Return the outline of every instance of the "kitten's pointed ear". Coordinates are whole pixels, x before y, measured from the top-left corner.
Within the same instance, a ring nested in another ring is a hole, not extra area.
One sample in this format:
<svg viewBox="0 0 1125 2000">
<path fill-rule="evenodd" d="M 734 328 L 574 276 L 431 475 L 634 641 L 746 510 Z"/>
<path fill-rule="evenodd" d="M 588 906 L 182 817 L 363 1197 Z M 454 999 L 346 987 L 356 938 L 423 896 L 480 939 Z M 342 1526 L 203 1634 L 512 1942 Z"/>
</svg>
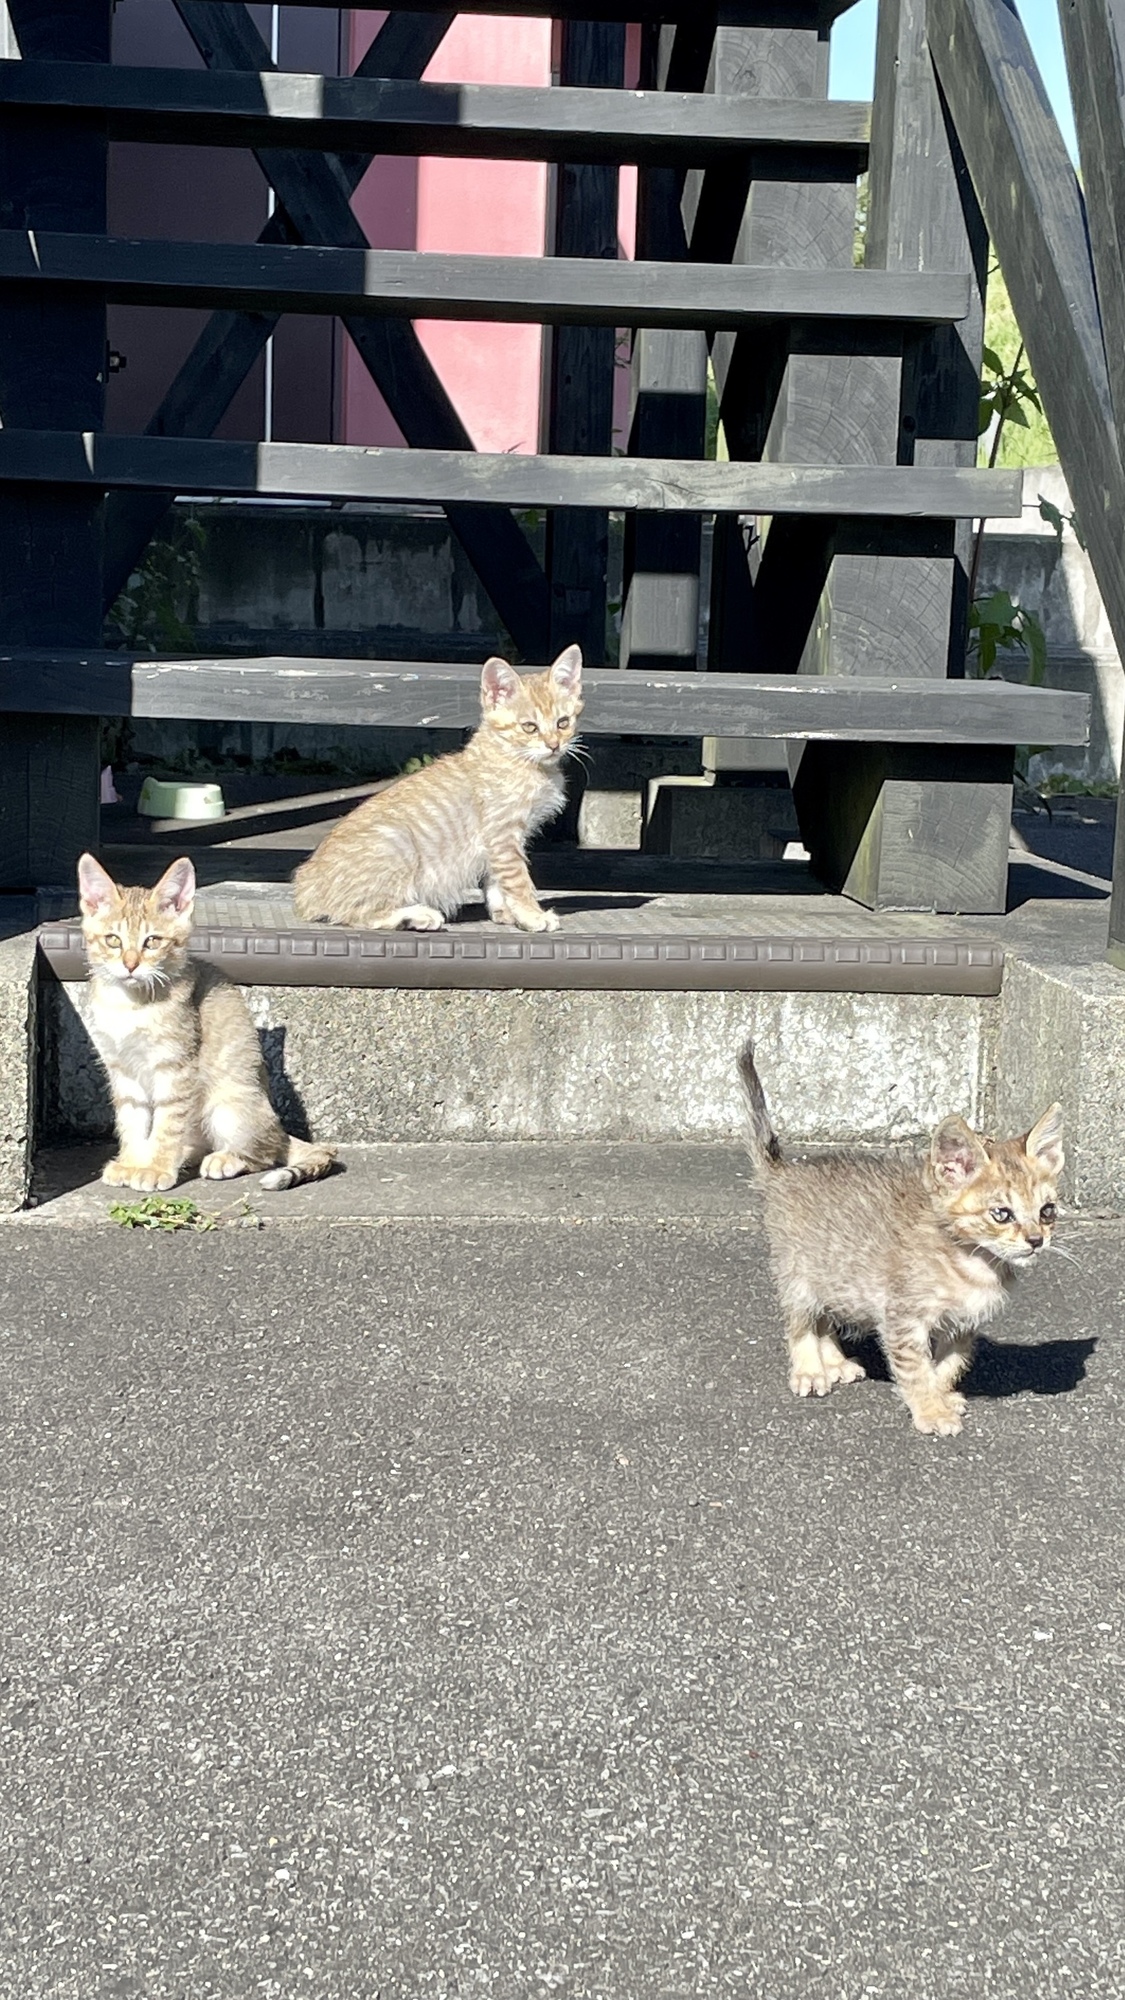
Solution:
<svg viewBox="0 0 1125 2000">
<path fill-rule="evenodd" d="M 151 898 L 158 909 L 181 915 L 190 910 L 196 896 L 196 879 L 194 867 L 190 859 L 183 857 L 174 862 L 157 883 L 151 892 Z"/>
<path fill-rule="evenodd" d="M 1061 1105 L 1057 1102 L 1048 1109 L 1027 1134 L 1023 1143 L 1026 1154 L 1053 1175 L 1060 1173 L 1064 1163 L 1064 1155 L 1062 1143 L 1062 1116 Z"/>
<path fill-rule="evenodd" d="M 483 706 L 490 708 L 510 702 L 517 697 L 520 678 L 508 663 L 497 657 L 492 657 L 486 661 L 481 674 L 481 697 Z"/>
<path fill-rule="evenodd" d="M 83 912 L 90 915 L 111 906 L 117 896 L 117 886 L 99 862 L 90 853 L 83 853 L 79 860 L 77 869 L 80 905 Z"/>
<path fill-rule="evenodd" d="M 955 1189 L 970 1181 L 988 1162 L 988 1153 L 982 1141 L 960 1116 L 952 1116 L 944 1120 L 933 1135 L 930 1152 L 931 1164 L 938 1181 L 947 1188 Z"/>
<path fill-rule="evenodd" d="M 580 692 L 581 688 L 583 661 L 580 647 L 575 644 L 565 649 L 553 663 L 549 670 L 552 681 L 572 697 L 576 697 Z"/>
</svg>

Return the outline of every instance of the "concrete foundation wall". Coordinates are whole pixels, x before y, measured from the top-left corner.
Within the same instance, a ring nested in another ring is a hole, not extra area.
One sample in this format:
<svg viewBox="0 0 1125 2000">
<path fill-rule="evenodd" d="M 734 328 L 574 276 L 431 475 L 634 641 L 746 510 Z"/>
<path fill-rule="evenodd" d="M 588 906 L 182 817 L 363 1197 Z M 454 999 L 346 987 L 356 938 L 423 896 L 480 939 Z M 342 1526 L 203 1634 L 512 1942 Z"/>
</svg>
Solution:
<svg viewBox="0 0 1125 2000">
<path fill-rule="evenodd" d="M 279 1108 L 295 1129 L 342 1142 L 448 1140 L 729 1140 L 742 1130 L 733 1056 L 746 1035 L 753 1034 L 778 1126 L 793 1143 L 883 1143 L 911 1139 L 929 1131 L 951 1108 L 984 1120 L 991 1083 L 992 1045 L 998 1002 L 965 998 L 814 994 L 430 992 L 255 988 L 247 995 L 261 1034 Z M 44 987 L 44 1094 L 52 1138 L 89 1139 L 111 1130 L 107 1092 L 83 1022 L 85 985 Z"/>
</svg>

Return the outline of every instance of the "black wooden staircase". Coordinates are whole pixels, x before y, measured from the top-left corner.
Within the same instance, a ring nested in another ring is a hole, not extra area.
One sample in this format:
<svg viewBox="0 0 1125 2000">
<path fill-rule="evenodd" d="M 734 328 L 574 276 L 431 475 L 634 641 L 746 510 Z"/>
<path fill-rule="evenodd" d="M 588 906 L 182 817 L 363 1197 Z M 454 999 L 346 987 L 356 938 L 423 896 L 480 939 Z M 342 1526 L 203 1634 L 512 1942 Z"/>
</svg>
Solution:
<svg viewBox="0 0 1125 2000">
<path fill-rule="evenodd" d="M 819 878 L 873 909 L 1003 910 L 1015 744 L 1086 740 L 1085 698 L 965 677 L 967 533 L 973 516 L 1019 513 L 1019 478 L 975 470 L 985 226 L 929 60 L 924 0 L 883 0 L 874 108 L 826 102 L 829 0 L 601 4 L 496 0 L 494 10 L 562 16 L 562 85 L 549 90 L 433 85 L 419 80 L 451 17 L 435 8 L 392 14 L 353 79 L 277 74 L 246 8 L 232 0 L 175 0 L 207 70 L 116 68 L 109 63 L 109 0 L 9 0 L 19 56 L 0 65 L 0 888 L 65 882 L 82 847 L 97 845 L 97 716 L 113 714 L 457 725 L 473 720 L 472 677 L 449 663 L 135 658 L 101 648 L 102 616 L 177 493 L 440 502 L 510 633 L 515 657 L 535 662 L 577 636 L 594 669 L 583 727 L 595 732 L 785 739 L 801 828 Z M 559 167 L 552 257 L 504 259 L 372 251 L 348 200 L 376 152 L 549 160 Z M 211 434 L 282 312 L 338 314 L 406 436 L 409 450 L 217 442 Z M 252 148 L 278 200 L 256 245 L 121 241 L 105 234 L 105 145 L 120 138 Z M 543 456 L 477 454 L 414 334 L 413 318 L 441 316 L 550 325 L 552 399 Z M 143 437 L 104 433 L 105 307 L 111 302 L 207 306 L 213 316 Z M 626 513 L 626 586 L 620 666 L 605 668 L 606 518 Z M 610 455 L 613 340 L 622 327 L 633 330 L 633 424 L 628 455 Z M 606 254 L 619 165 L 640 167 L 637 262 Z M 708 659 L 696 662 L 703 517 L 715 519 Z M 708 365 L 717 383 L 730 462 L 703 458 Z M 624 15 L 643 22 L 643 90 L 623 90 Z M 871 192 L 864 268 L 853 268 L 857 176 L 868 166 Z M 549 511 L 545 566 L 511 510 Z"/>
</svg>

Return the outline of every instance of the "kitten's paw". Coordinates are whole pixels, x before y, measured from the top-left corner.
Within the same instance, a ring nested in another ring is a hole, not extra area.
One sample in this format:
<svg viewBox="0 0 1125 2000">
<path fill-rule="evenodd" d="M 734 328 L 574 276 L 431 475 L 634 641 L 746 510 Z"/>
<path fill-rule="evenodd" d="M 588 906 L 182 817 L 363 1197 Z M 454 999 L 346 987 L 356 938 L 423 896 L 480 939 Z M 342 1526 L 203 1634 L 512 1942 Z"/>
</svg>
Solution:
<svg viewBox="0 0 1125 2000">
<path fill-rule="evenodd" d="M 406 929 L 425 932 L 443 929 L 446 920 L 441 912 L 429 906 L 417 905 L 404 908 L 400 920 Z"/>
<path fill-rule="evenodd" d="M 966 1399 L 958 1393 L 948 1393 L 943 1395 L 930 1397 L 910 1407 L 915 1428 L 921 1433 L 928 1435 L 953 1436 L 960 1434 L 966 1407 Z"/>
<path fill-rule="evenodd" d="M 147 1166 L 136 1165 L 121 1159 L 110 1161 L 103 1170 L 102 1180 L 110 1185 L 130 1188 L 142 1192 L 167 1191 L 175 1186 L 178 1178 L 176 1171 Z"/>
<path fill-rule="evenodd" d="M 816 1397 L 823 1397 L 829 1394 L 834 1384 L 825 1369 L 817 1363 L 803 1363 L 792 1368 L 789 1377 L 789 1386 L 793 1394 L 801 1398 Z"/>
<path fill-rule="evenodd" d="M 824 1342 L 821 1349 L 821 1364 L 830 1388 L 849 1385 L 867 1379 L 865 1370 L 857 1360 L 846 1356 L 834 1343 Z"/>
<path fill-rule="evenodd" d="M 243 1156 L 231 1151 L 216 1151 L 204 1157 L 199 1168 L 199 1177 L 207 1179 L 226 1179 L 240 1176 L 253 1171 L 251 1165 Z"/>
<path fill-rule="evenodd" d="M 865 1372 L 859 1363 L 846 1357 L 834 1339 L 818 1336 L 811 1332 L 796 1339 L 790 1349 L 789 1385 L 793 1394 L 801 1398 L 827 1396 L 834 1388 L 864 1378 Z"/>
<path fill-rule="evenodd" d="M 554 910 L 538 908 L 522 910 L 515 914 L 513 920 L 521 930 L 531 933 L 553 932 L 559 930 L 559 919 Z"/>
</svg>

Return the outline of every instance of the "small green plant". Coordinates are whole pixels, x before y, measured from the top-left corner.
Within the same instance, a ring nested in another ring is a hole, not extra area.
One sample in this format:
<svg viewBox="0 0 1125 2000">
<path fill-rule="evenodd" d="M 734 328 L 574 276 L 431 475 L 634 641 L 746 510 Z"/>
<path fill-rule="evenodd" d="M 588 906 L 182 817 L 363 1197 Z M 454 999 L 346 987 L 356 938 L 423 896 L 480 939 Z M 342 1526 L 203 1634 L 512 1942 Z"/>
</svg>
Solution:
<svg viewBox="0 0 1125 2000">
<path fill-rule="evenodd" d="M 155 539 L 124 586 L 106 617 L 107 644 L 132 650 L 189 650 L 194 640 L 189 621 L 196 606 L 201 570 L 201 560 L 206 538 L 202 524 L 193 518 L 183 519 L 168 536 Z"/>
<path fill-rule="evenodd" d="M 1004 426 L 1010 423 L 1025 429 L 1030 429 L 1029 409 L 1043 415 L 1043 407 L 1036 384 L 1023 365 L 1026 349 L 1021 340 L 1013 363 L 1008 368 L 993 348 L 986 345 L 982 351 L 984 369 L 978 415 L 978 435 L 984 436 L 995 421 L 996 426 L 987 462 L 990 468 L 997 463 Z"/>
<path fill-rule="evenodd" d="M 217 1218 L 200 1210 L 197 1204 L 189 1198 L 173 1198 L 153 1193 L 135 1202 L 118 1201 L 111 1204 L 108 1211 L 110 1219 L 124 1228 L 174 1232 L 184 1230 L 200 1232 L 217 1228 Z"/>
<path fill-rule="evenodd" d="M 1042 686 L 1047 664 L 1046 638 L 1039 618 L 1004 591 L 995 591 L 985 598 L 975 599 L 969 608 L 969 646 L 981 678 L 993 673 L 998 653 L 1022 650 L 1028 661 L 1028 681 L 1033 686 Z"/>
<path fill-rule="evenodd" d="M 978 521 L 969 576 L 969 653 L 981 678 L 994 674 L 998 654 L 1021 651 L 1027 659 L 1029 684 L 1039 686 L 1044 680 L 1047 662 L 1046 638 L 1039 616 L 1000 589 L 984 597 L 977 597 L 977 584 L 983 547 L 985 520 Z M 982 349 L 983 369 L 978 416 L 978 435 L 993 431 L 986 465 L 992 468 L 997 464 L 1006 425 L 1029 428 L 1028 410 L 1043 414 L 1038 388 L 1024 366 L 1025 347 L 1021 338 L 1011 365 L 1007 365 L 991 345 Z M 1046 520 L 1055 517 L 1061 544 L 1063 516 L 1040 496 L 1040 512 Z"/>
</svg>

